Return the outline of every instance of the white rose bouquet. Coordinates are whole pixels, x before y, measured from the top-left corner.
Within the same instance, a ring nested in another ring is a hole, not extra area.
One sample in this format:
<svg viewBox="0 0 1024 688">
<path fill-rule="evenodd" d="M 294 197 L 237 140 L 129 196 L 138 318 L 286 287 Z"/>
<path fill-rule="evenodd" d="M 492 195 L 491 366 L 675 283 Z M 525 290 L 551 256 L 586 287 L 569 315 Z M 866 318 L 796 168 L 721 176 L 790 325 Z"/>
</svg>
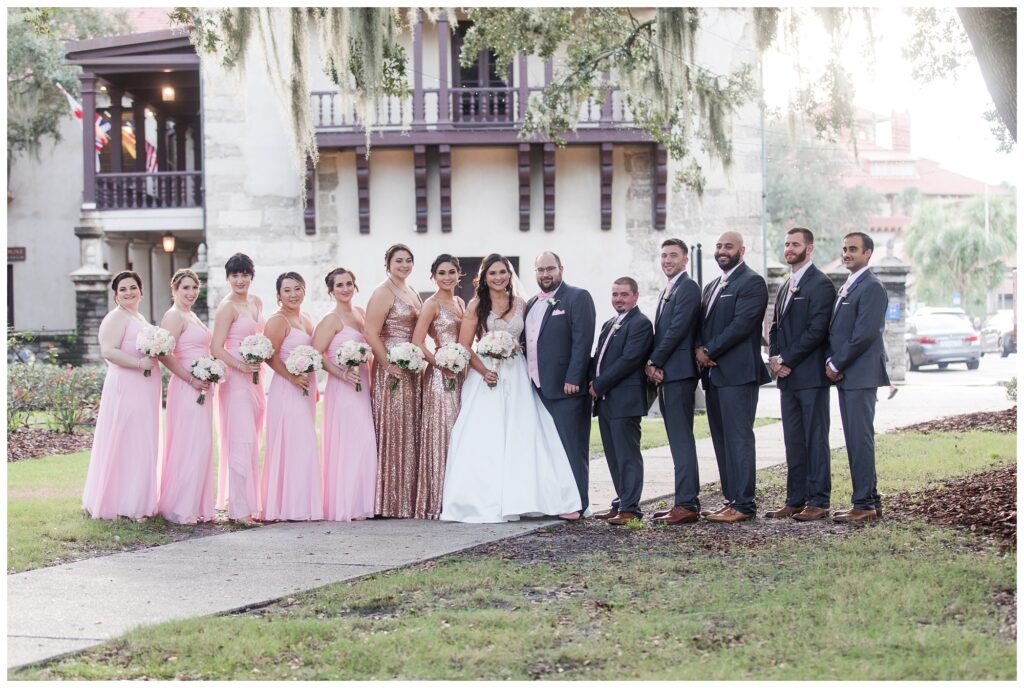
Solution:
<svg viewBox="0 0 1024 688">
<path fill-rule="evenodd" d="M 285 362 L 285 366 L 288 371 L 295 375 L 300 375 L 322 370 L 322 356 L 316 349 L 308 345 L 300 345 L 295 347 L 290 353 Z M 308 389 L 303 389 L 303 396 L 309 396 Z"/>
<path fill-rule="evenodd" d="M 434 355 L 435 363 L 439 368 L 445 369 L 455 373 L 459 373 L 466 369 L 470 362 L 471 358 L 470 351 L 460 344 L 456 343 L 449 343 L 443 345 L 437 349 Z M 448 379 L 448 387 L 450 391 L 454 391 L 456 386 L 456 379 Z"/>
<path fill-rule="evenodd" d="M 368 362 L 371 356 L 371 349 L 366 343 L 350 340 L 343 343 L 336 353 L 336 361 L 337 365 L 346 367 L 350 369 L 357 368 L 361 365 Z M 362 388 L 360 382 L 355 382 L 355 391 L 360 392 Z"/>
<path fill-rule="evenodd" d="M 388 361 L 402 369 L 414 372 L 420 372 L 426 368 L 427 364 L 422 351 L 418 346 L 409 342 L 403 342 L 390 348 L 388 352 Z M 397 389 L 399 382 L 398 378 L 393 378 L 389 384 L 390 391 Z"/>
<path fill-rule="evenodd" d="M 176 339 L 165 329 L 155 326 L 146 326 L 138 335 L 136 339 L 136 347 L 138 351 L 146 356 L 154 357 L 168 355 L 175 349 Z M 148 369 L 144 371 L 144 377 L 151 377 L 152 370 Z"/>
<path fill-rule="evenodd" d="M 215 383 L 219 383 L 225 379 L 227 374 L 227 370 L 224 363 L 212 357 L 203 357 L 196 360 L 192 365 L 191 370 L 191 374 L 199 380 Z M 196 404 L 203 405 L 205 402 L 206 390 L 201 390 Z"/>
<path fill-rule="evenodd" d="M 239 348 L 239 352 L 244 360 L 248 363 L 253 364 L 259 364 L 271 359 L 274 353 L 273 347 L 269 339 L 263 335 L 259 334 L 254 334 L 244 338 Z M 259 371 L 252 374 L 253 384 L 259 384 Z"/>
<path fill-rule="evenodd" d="M 502 361 L 513 358 L 519 354 L 519 343 L 505 330 L 496 330 L 487 333 L 479 339 L 476 349 L 478 355 L 495 359 L 496 373 Z M 488 384 L 492 389 L 497 385 Z"/>
</svg>

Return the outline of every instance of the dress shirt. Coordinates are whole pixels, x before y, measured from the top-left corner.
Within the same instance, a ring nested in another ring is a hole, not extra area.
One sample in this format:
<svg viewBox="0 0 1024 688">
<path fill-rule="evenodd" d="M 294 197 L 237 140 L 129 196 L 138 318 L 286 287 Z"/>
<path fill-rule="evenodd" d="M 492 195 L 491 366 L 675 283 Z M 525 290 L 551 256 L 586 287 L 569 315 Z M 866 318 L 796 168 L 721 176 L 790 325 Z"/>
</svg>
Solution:
<svg viewBox="0 0 1024 688">
<path fill-rule="evenodd" d="M 540 331 L 545 314 L 551 307 L 546 301 L 554 296 L 557 289 L 552 292 L 540 292 L 537 296 L 537 300 L 527 316 L 525 324 L 528 373 L 531 380 L 538 389 L 541 385 L 539 377 L 539 367 L 537 359 L 537 348 Z"/>
<path fill-rule="evenodd" d="M 597 360 L 596 370 L 596 374 L 600 375 L 602 359 L 610 342 L 615 333 L 615 328 L 630 311 L 625 312 L 617 315 L 609 330 L 608 334 L 605 338 Z"/>
</svg>

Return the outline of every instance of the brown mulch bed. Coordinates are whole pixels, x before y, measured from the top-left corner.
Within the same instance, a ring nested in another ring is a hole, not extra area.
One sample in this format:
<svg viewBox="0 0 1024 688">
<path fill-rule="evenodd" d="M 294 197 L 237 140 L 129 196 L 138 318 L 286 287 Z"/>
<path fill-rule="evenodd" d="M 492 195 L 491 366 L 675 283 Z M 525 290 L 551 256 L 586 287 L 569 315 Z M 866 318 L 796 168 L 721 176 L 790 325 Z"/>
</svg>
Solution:
<svg viewBox="0 0 1024 688">
<path fill-rule="evenodd" d="M 934 525 L 963 528 L 991 540 L 1002 550 L 1016 550 L 1016 501 L 1017 471 L 1015 464 L 1003 468 L 962 478 L 925 492 L 900 494 L 885 501 L 890 513 L 920 518 Z"/>
<path fill-rule="evenodd" d="M 1017 409 L 1016 406 L 1000 411 L 980 412 L 957 415 L 904 427 L 898 429 L 893 432 L 964 432 L 976 430 L 981 430 L 1011 433 L 1016 433 L 1017 425 Z"/>
<path fill-rule="evenodd" d="M 8 462 L 30 459 L 44 456 L 66 454 L 90 450 L 92 446 L 93 435 L 91 431 L 68 434 L 51 430 L 31 428 L 23 428 L 7 434 L 8 448 Z"/>
</svg>

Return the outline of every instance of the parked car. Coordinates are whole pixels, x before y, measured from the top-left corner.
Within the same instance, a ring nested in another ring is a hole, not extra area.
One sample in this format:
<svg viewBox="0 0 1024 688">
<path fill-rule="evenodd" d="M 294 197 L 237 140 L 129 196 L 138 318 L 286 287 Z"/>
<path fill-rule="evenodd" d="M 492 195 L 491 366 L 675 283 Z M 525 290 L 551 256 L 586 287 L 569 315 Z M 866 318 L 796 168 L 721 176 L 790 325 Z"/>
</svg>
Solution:
<svg viewBox="0 0 1024 688">
<path fill-rule="evenodd" d="M 941 314 L 952 315 L 961 318 L 970 323 L 971 321 L 967 313 L 961 307 L 941 307 L 921 306 L 916 309 L 911 318 L 915 318 L 922 316 Z"/>
<path fill-rule="evenodd" d="M 905 338 L 908 366 L 911 371 L 916 371 L 923 365 L 935 364 L 941 369 L 947 368 L 950 363 L 966 363 L 968 369 L 973 370 L 980 366 L 981 348 L 980 336 L 968 319 L 953 313 L 927 313 L 914 316 L 908 320 Z"/>
<path fill-rule="evenodd" d="M 1000 310 L 987 320 L 981 331 L 983 352 L 999 352 L 1003 358 L 1016 351 L 1016 327 L 1014 314 L 1013 310 Z"/>
</svg>

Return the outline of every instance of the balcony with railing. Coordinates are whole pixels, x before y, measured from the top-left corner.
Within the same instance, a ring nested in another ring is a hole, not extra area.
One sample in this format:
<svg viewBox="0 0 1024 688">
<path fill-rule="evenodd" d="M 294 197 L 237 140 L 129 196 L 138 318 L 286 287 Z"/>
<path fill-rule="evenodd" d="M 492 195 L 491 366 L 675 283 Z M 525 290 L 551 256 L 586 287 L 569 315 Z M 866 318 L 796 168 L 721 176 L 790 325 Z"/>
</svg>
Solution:
<svg viewBox="0 0 1024 688">
<path fill-rule="evenodd" d="M 96 206 L 98 210 L 127 210 L 169 208 L 201 208 L 203 203 L 202 172 L 197 171 L 140 173 L 96 173 Z"/>
</svg>

